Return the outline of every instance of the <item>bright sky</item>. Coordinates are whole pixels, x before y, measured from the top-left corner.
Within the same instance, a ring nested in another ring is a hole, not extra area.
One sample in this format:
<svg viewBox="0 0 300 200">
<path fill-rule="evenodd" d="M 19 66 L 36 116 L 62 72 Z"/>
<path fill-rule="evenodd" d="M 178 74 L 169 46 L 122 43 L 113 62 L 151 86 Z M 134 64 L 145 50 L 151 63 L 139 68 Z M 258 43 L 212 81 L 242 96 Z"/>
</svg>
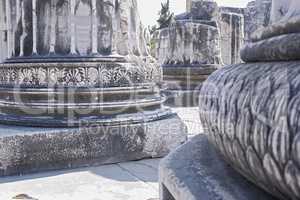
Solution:
<svg viewBox="0 0 300 200">
<path fill-rule="evenodd" d="M 138 0 L 139 10 L 140 15 L 144 25 L 147 26 L 156 24 L 157 16 L 161 6 L 160 4 L 166 0 Z M 187 0 L 170 0 L 171 11 L 177 14 L 185 12 L 186 7 L 185 2 Z M 220 6 L 244 7 L 246 6 L 246 4 L 251 0 L 216 0 Z"/>
</svg>

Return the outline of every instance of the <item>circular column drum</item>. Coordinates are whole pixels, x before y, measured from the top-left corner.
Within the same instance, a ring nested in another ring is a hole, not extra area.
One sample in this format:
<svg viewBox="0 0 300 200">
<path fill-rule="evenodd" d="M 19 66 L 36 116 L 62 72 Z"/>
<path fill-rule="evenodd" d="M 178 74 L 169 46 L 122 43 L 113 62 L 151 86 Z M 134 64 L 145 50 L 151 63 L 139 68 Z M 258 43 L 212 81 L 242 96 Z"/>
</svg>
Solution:
<svg viewBox="0 0 300 200">
<path fill-rule="evenodd" d="M 1 13 L 3 17 L 7 31 L 7 59 L 0 67 L 0 122 L 3 123 L 34 126 L 77 126 L 84 121 L 102 123 L 128 123 L 155 120 L 167 116 L 171 113 L 161 107 L 162 99 L 156 84 L 161 78 L 161 71 L 149 55 L 144 37 L 144 33 L 137 12 L 132 11 L 137 9 L 136 0 L 125 0 L 119 1 L 109 0 L 0 0 L 5 12 Z"/>
</svg>

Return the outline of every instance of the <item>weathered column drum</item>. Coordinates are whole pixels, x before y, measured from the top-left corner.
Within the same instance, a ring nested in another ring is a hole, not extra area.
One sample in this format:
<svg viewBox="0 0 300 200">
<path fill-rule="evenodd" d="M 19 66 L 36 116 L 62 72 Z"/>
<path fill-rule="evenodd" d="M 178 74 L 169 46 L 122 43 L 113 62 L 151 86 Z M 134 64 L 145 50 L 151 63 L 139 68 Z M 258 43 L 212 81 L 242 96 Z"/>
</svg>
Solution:
<svg viewBox="0 0 300 200">
<path fill-rule="evenodd" d="M 299 118 L 300 98 L 300 34 L 299 27 L 300 21 L 298 0 L 292 0 L 286 14 L 281 13 L 278 21 L 278 14 L 275 14 L 276 18 L 275 23 L 266 28 L 259 31 L 252 37 L 252 41 L 244 47 L 241 53 L 242 59 L 247 63 L 228 66 L 212 74 L 204 84 L 200 94 L 200 114 L 202 123 L 209 134 L 211 140 L 220 151 L 228 162 L 237 170 L 251 181 L 263 188 L 271 194 L 283 199 L 300 199 L 300 124 Z M 281 10 L 289 4 L 285 1 L 273 1 L 274 11 Z"/>
<path fill-rule="evenodd" d="M 165 89 L 164 93 L 167 97 L 166 104 L 173 106 L 184 106 L 189 107 L 198 105 L 199 90 L 202 84 L 210 74 L 223 64 L 221 60 L 220 36 L 215 17 L 218 15 L 218 7 L 215 1 L 193 1 L 186 4 L 191 4 L 192 10 L 188 9 L 187 13 L 182 14 L 175 17 L 175 21 L 168 27 L 162 29 L 157 32 L 156 51 L 156 55 L 163 69 L 163 78 L 165 85 Z"/>
<path fill-rule="evenodd" d="M 0 67 L 0 122 L 11 126 L 20 125 L 17 129 L 28 130 L 25 126 L 38 127 L 46 127 L 46 129 L 37 129 L 33 128 L 33 132 L 39 132 L 39 135 L 32 139 L 17 138 L 23 148 L 17 164 L 11 161 L 1 159 L 9 157 L 8 152 L 14 152 L 18 147 L 7 146 L 7 141 L 17 139 L 13 138 L 0 140 L 0 171 L 5 175 L 16 173 L 23 173 L 51 168 L 59 168 L 72 165 L 72 162 L 79 163 L 83 160 L 91 160 L 96 159 L 98 163 L 107 163 L 153 156 L 161 156 L 167 153 L 171 146 L 175 146 L 185 140 L 185 130 L 184 126 L 177 116 L 162 106 L 162 101 L 157 84 L 161 78 L 161 70 L 149 55 L 142 26 L 138 16 L 136 0 L 1 0 L 0 7 L 7 33 L 6 39 L 7 59 Z M 26 145 L 34 145 L 39 141 L 47 146 L 37 146 L 34 150 L 29 148 L 24 154 L 30 156 L 40 151 L 44 153 L 43 158 L 34 158 L 22 157 Z M 162 130 L 167 129 L 172 123 L 179 124 L 177 131 L 171 136 L 167 134 L 162 135 L 159 129 L 152 129 L 154 124 L 161 126 Z M 108 128 L 104 131 L 100 129 L 86 132 L 81 127 L 92 125 Z M 110 135 L 110 129 L 121 128 Z M 3 131 L 0 126 L 0 138 Z M 55 129 L 60 127 L 70 129 Z M 50 153 L 50 149 L 57 149 Z"/>
<path fill-rule="evenodd" d="M 84 1 L 68 0 L 8 0 L 3 2 L 6 6 L 7 34 L 7 49 L 9 57 L 0 69 L 1 99 L 0 103 L 1 113 L 0 120 L 6 123 L 12 123 L 36 126 L 75 126 L 87 117 L 89 121 L 100 121 L 115 114 L 136 113 L 138 109 L 154 111 L 156 115 L 161 106 L 161 97 L 157 95 L 157 90 L 155 86 L 155 80 L 160 78 L 160 69 L 153 63 L 133 62 L 129 61 L 131 56 L 146 57 L 147 53 L 139 23 L 136 19 L 136 13 L 131 13 L 130 9 L 126 11 L 128 1 L 119 2 L 119 12 L 115 13 L 115 1 L 106 1 L 88 0 Z M 131 16 L 134 20 L 129 19 Z"/>
<path fill-rule="evenodd" d="M 211 0 L 189 0 L 187 3 L 187 12 L 176 16 L 174 21 L 169 27 L 161 29 L 156 32 L 156 56 L 163 69 L 164 93 L 167 97 L 166 104 L 173 106 L 198 106 L 198 101 L 199 91 L 203 83 L 207 78 L 211 74 L 223 65 L 223 62 L 230 64 L 241 60 L 239 55 L 240 45 L 242 44 L 243 36 L 244 17 L 239 14 L 235 14 L 231 11 L 219 8 L 216 2 Z"/>
</svg>

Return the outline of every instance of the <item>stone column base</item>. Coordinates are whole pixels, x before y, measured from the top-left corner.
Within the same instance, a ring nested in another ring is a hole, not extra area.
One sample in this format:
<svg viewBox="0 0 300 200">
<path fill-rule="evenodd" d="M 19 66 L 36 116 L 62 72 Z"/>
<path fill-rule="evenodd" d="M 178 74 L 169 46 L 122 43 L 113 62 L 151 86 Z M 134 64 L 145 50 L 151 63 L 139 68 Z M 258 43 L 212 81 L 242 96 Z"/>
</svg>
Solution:
<svg viewBox="0 0 300 200">
<path fill-rule="evenodd" d="M 119 123 L 106 124 L 102 126 L 98 124 L 87 124 L 79 128 L 41 128 L 18 126 L 10 126 L 0 125 L 0 176 L 19 175 L 36 172 L 71 168 L 84 167 L 105 164 L 116 163 L 124 161 L 138 160 L 145 158 L 152 158 L 161 157 L 167 155 L 170 150 L 185 142 L 187 137 L 186 132 L 186 127 L 176 114 L 173 114 L 157 120 L 143 123 Z"/>
</svg>

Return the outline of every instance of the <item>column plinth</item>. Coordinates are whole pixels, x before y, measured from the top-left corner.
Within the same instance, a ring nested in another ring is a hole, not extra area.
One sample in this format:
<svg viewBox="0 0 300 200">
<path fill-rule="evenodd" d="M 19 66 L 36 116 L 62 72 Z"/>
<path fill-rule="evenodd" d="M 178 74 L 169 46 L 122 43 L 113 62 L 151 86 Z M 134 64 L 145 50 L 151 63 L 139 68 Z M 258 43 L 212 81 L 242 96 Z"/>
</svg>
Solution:
<svg viewBox="0 0 300 200">
<path fill-rule="evenodd" d="M 126 161 L 165 156 L 171 149 L 186 141 L 186 131 L 185 126 L 178 116 L 162 105 L 163 100 L 157 85 L 161 81 L 162 71 L 148 54 L 145 39 L 139 34 L 143 32 L 137 12 L 137 0 L 1 0 L 0 4 L 6 8 L 6 13 L 0 13 L 0 19 L 6 18 L 8 55 L 6 59 L 0 66 L 0 176 L 12 175 L 51 170 L 121 162 Z"/>
</svg>

